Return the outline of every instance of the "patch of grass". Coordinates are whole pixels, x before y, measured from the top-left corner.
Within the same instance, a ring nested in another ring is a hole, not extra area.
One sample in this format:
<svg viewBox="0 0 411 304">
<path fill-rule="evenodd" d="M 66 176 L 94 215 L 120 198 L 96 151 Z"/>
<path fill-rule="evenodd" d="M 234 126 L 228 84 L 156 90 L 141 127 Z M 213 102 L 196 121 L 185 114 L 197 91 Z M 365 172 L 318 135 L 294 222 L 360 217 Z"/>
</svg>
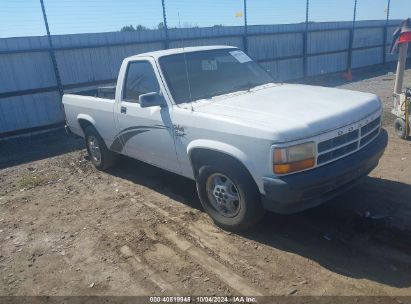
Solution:
<svg viewBox="0 0 411 304">
<path fill-rule="evenodd" d="M 41 185 L 44 184 L 45 180 L 45 179 L 38 176 L 30 175 L 24 175 L 17 183 L 17 187 L 19 190 L 22 189 L 27 189 L 36 187 Z"/>
</svg>

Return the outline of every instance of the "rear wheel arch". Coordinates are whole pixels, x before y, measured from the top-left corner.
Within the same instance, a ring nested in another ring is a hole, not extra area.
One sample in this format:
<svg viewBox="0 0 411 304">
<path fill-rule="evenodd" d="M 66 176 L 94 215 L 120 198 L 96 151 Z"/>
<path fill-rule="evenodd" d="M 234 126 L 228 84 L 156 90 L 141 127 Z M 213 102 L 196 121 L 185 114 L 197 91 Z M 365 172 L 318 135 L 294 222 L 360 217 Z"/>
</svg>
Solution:
<svg viewBox="0 0 411 304">
<path fill-rule="evenodd" d="M 95 126 L 95 120 L 90 116 L 86 114 L 80 113 L 77 117 L 77 122 L 84 136 L 84 132 L 87 127 L 92 126 L 96 131 L 97 129 Z"/>
<path fill-rule="evenodd" d="M 92 126 L 94 128 L 95 128 L 93 124 L 93 123 L 88 120 L 84 118 L 79 118 L 78 121 L 79 124 L 83 132 L 84 132 L 87 127 Z"/>
</svg>

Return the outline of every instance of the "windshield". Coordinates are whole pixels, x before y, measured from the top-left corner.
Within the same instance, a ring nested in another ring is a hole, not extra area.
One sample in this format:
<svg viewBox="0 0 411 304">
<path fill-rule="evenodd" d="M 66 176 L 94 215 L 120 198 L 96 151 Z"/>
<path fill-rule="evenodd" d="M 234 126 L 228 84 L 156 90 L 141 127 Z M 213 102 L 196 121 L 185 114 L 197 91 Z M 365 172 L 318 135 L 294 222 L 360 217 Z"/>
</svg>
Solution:
<svg viewBox="0 0 411 304">
<path fill-rule="evenodd" d="M 195 52 L 191 52 L 161 57 L 159 62 L 176 104 L 178 104 L 216 96 L 240 90 L 247 90 L 253 87 L 273 82 L 271 76 L 239 49 L 221 49 Z"/>
</svg>

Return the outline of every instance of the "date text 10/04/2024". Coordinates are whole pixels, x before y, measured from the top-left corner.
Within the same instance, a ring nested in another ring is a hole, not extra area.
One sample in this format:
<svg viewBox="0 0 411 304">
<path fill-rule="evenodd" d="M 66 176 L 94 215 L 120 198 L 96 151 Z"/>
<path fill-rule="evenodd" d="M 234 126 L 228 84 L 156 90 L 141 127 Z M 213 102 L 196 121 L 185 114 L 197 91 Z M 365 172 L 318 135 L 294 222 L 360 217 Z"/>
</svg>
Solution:
<svg viewBox="0 0 411 304">
<path fill-rule="evenodd" d="M 239 296 L 233 296 L 229 297 L 225 296 L 197 296 L 193 297 L 187 296 L 181 296 L 175 297 L 171 296 L 164 296 L 158 297 L 154 296 L 149 298 L 150 303 L 257 303 L 257 299 L 255 297 Z"/>
</svg>

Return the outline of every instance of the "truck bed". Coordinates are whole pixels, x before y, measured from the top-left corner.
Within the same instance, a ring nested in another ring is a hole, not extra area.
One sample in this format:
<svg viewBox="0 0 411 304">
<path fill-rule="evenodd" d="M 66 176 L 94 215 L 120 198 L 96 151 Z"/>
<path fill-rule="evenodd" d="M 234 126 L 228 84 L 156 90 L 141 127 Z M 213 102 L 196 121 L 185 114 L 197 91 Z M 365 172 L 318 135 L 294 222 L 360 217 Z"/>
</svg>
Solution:
<svg viewBox="0 0 411 304">
<path fill-rule="evenodd" d="M 83 137 L 84 135 L 81 125 L 81 120 L 91 121 L 97 129 L 105 141 L 107 145 L 111 144 L 112 138 L 114 137 L 116 128 L 114 118 L 114 113 L 115 99 L 105 98 L 92 96 L 92 92 L 83 91 L 81 94 L 63 94 L 63 103 L 66 115 L 66 122 L 70 129 L 73 133 Z"/>
</svg>

